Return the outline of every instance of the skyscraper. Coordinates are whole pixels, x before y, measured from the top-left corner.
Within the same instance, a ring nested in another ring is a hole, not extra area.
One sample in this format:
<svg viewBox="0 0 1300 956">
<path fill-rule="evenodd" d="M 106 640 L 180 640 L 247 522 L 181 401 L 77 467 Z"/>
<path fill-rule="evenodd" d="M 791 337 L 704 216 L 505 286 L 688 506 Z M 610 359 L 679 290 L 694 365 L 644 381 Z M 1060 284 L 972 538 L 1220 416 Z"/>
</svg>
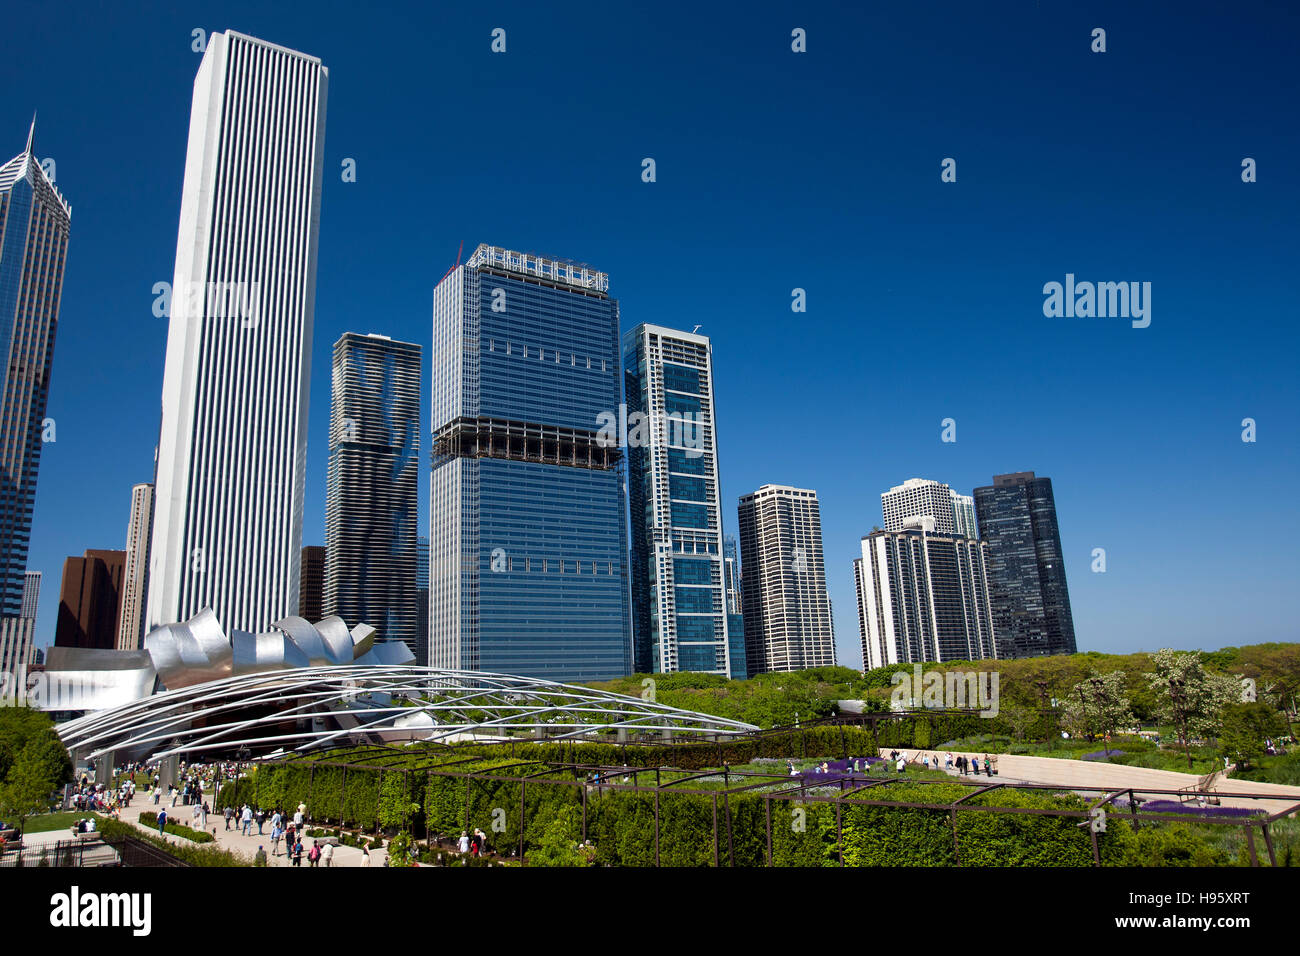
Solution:
<svg viewBox="0 0 1300 956">
<path fill-rule="evenodd" d="M 747 671 L 751 676 L 762 672 L 789 671 L 835 665 L 836 657 L 830 607 L 826 584 L 818 499 L 815 490 L 768 484 L 739 499 L 740 550 L 743 573 L 742 594 Z"/>
<path fill-rule="evenodd" d="M 881 499 L 886 531 L 899 531 L 910 526 L 920 526 L 915 519 L 930 518 L 934 520 L 934 531 L 939 534 L 950 535 L 956 533 L 957 519 L 954 494 L 947 484 L 927 479 L 912 478 L 882 494 Z"/>
<path fill-rule="evenodd" d="M 378 335 L 345 334 L 334 344 L 329 462 L 327 475 L 324 613 L 375 626 L 377 641 L 399 641 L 407 645 L 418 661 L 424 659 L 428 649 L 419 646 L 416 601 L 421 353 L 420 347 Z"/>
<path fill-rule="evenodd" d="M 42 581 L 42 571 L 29 571 L 25 573 L 21 617 L 35 619 L 38 611 L 40 590 Z"/>
<path fill-rule="evenodd" d="M 1020 657 L 1076 653 L 1076 642 L 1051 479 L 1026 472 L 993 476 L 993 485 L 976 488 L 974 496 L 981 536 L 990 544 L 988 575 L 994 622 L 998 637 L 1000 657 Z"/>
<path fill-rule="evenodd" d="M 878 531 L 862 538 L 862 557 L 854 562 L 864 669 L 871 669 L 897 663 L 985 659 L 998 656 L 987 585 L 988 544 L 964 535 L 931 533 L 927 525 L 898 531 Z"/>
<path fill-rule="evenodd" d="M 123 581 L 127 552 L 117 550 L 87 550 L 83 557 L 69 557 L 64 561 L 55 639 L 55 646 L 113 650 L 117 647 L 119 630 Z"/>
<path fill-rule="evenodd" d="M 416 605 L 417 640 L 419 649 L 416 654 L 417 664 L 424 665 L 428 664 L 429 647 L 428 643 L 429 607 L 429 542 L 427 536 L 420 534 L 417 538 L 416 583 L 415 607 Z"/>
<path fill-rule="evenodd" d="M 736 680 L 743 680 L 749 678 L 744 637 L 741 570 L 736 540 L 733 535 L 725 535 L 723 564 L 730 662 L 730 678 Z"/>
<path fill-rule="evenodd" d="M 618 302 L 608 295 L 608 275 L 580 265 L 480 244 L 468 261 L 449 272 L 434 290 L 432 372 L 433 467 L 431 476 L 429 634 L 431 665 L 566 680 L 596 680 L 627 674 L 631 666 L 626 512 L 620 449 L 600 439 L 602 415 L 618 414 L 621 391 Z"/>
<path fill-rule="evenodd" d="M 326 565 L 326 546 L 308 545 L 301 548 L 300 594 L 297 615 L 312 623 L 317 623 L 325 617 L 324 606 L 324 596 Z"/>
<path fill-rule="evenodd" d="M 182 200 L 166 357 L 148 591 L 147 627 L 185 620 L 208 606 L 226 630 L 260 631 L 298 609 L 303 496 L 327 79 L 327 70 L 313 57 L 230 31 L 210 36 L 195 82 Z"/>
<path fill-rule="evenodd" d="M 145 597 L 147 583 L 148 553 L 151 537 L 153 506 L 153 484 L 144 483 L 133 486 L 131 507 L 126 538 L 126 560 L 123 578 L 120 619 L 116 645 L 118 650 L 136 650 L 142 648 Z"/>
<path fill-rule="evenodd" d="M 0 342 L 6 359 L 0 369 L 0 617 L 20 617 L 38 470 L 45 431 L 45 417 L 72 212 L 34 155 L 34 120 L 23 152 L 0 167 Z"/>
<path fill-rule="evenodd" d="M 628 456 L 628 482 L 632 519 L 632 595 L 636 670 L 660 672 L 695 671 L 727 675 L 732 672 L 723 561 L 723 543 L 710 338 L 702 335 L 643 324 L 629 331 L 623 340 Z"/>
<path fill-rule="evenodd" d="M 951 494 L 954 511 L 954 534 L 970 538 L 978 537 L 975 507 L 973 496 L 961 495 L 954 491 Z"/>
</svg>

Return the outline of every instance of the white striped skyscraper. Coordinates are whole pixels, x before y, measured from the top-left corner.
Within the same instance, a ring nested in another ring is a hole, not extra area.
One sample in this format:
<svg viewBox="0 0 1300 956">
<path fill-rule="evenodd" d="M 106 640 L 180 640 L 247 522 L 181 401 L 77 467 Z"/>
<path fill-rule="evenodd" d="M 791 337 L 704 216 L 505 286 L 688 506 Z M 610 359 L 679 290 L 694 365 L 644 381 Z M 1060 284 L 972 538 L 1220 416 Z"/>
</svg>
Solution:
<svg viewBox="0 0 1300 956">
<path fill-rule="evenodd" d="M 302 515 L 326 98 L 328 74 L 317 58 L 232 32 L 212 34 L 195 81 L 179 228 L 164 381 L 146 628 L 187 619 L 207 606 L 227 630 L 259 631 L 298 610 Z"/>
</svg>

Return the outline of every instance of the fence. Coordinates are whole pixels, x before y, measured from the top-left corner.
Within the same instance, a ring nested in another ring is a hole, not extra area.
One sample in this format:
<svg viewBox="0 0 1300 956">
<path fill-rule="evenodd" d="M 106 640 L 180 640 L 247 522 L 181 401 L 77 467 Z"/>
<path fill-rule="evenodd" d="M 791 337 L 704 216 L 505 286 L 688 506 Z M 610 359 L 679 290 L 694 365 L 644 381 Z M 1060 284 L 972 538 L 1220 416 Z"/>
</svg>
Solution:
<svg viewBox="0 0 1300 956">
<path fill-rule="evenodd" d="M 187 863 L 144 841 L 131 837 L 104 838 L 97 837 L 26 846 L 0 855 L 0 868 L 125 866 L 130 867 L 188 867 Z"/>
</svg>

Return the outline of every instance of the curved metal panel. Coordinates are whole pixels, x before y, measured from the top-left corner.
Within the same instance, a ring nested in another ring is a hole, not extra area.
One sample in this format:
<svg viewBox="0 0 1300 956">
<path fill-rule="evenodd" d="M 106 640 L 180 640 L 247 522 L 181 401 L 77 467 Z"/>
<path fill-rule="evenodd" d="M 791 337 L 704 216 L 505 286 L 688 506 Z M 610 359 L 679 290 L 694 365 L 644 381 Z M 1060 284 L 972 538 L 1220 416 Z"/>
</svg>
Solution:
<svg viewBox="0 0 1300 956">
<path fill-rule="evenodd" d="M 354 660 L 353 642 L 345 623 L 339 616 L 329 616 L 315 625 L 315 629 L 321 637 L 330 655 L 332 661 L 336 663 L 350 663 Z"/>
<path fill-rule="evenodd" d="M 297 616 L 289 616 L 277 622 L 273 626 L 283 631 L 290 639 L 306 656 L 312 665 L 321 665 L 348 662 L 335 660 L 320 633 L 306 620 Z"/>
</svg>

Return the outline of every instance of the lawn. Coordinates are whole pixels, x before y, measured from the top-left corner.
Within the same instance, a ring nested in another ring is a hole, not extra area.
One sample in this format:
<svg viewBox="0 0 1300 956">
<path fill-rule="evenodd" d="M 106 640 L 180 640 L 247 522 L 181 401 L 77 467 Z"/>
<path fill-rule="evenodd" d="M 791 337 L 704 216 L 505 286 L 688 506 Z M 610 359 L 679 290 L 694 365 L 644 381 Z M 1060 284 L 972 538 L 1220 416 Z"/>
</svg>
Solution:
<svg viewBox="0 0 1300 956">
<path fill-rule="evenodd" d="M 38 815 L 27 818 L 23 829 L 25 834 L 30 834 L 60 830 L 69 831 L 76 822 L 89 816 L 97 816 L 96 814 L 77 811 L 60 811 L 52 813 Z"/>
</svg>

